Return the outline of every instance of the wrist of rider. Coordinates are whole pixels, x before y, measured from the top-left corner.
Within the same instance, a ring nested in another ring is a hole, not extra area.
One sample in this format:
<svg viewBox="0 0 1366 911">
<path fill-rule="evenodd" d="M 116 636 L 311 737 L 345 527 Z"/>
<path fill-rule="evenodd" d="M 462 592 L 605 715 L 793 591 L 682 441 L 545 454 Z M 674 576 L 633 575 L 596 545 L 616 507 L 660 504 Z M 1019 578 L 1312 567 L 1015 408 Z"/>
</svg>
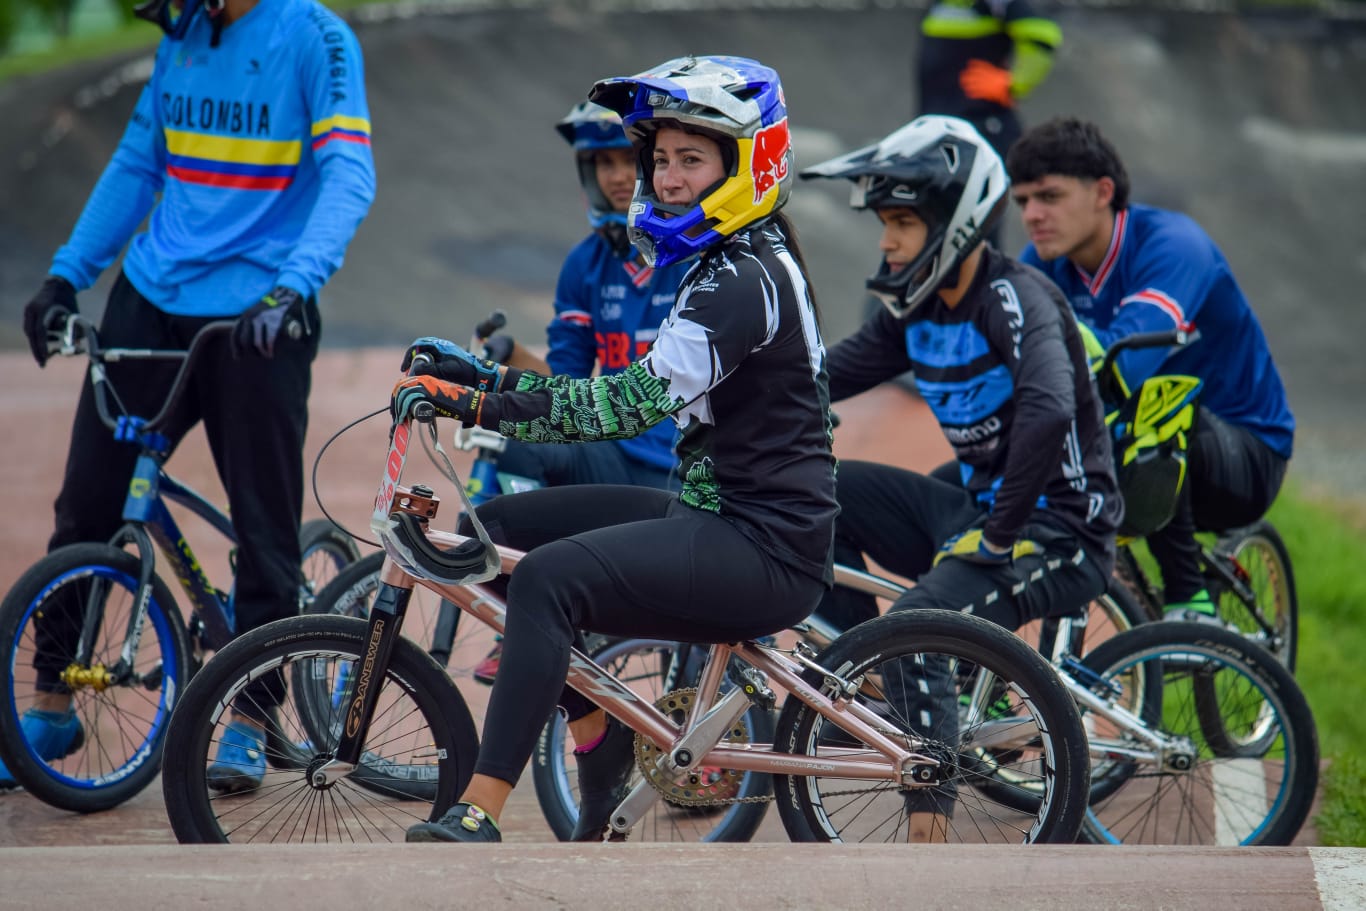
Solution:
<svg viewBox="0 0 1366 911">
<path fill-rule="evenodd" d="M 999 545 L 995 544 L 988 540 L 985 534 L 980 538 L 979 545 L 979 550 L 988 555 L 995 557 L 1002 557 L 1011 554 L 1013 544 Z"/>
</svg>

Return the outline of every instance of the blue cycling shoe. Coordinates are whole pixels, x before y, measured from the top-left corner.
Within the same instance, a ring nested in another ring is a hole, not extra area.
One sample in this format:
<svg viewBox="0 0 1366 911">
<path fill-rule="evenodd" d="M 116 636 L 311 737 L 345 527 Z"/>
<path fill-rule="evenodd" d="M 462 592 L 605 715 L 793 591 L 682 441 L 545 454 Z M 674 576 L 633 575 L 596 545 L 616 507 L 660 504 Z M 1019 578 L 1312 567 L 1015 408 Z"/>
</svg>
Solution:
<svg viewBox="0 0 1366 911">
<path fill-rule="evenodd" d="M 206 772 L 207 784 L 213 790 L 225 793 L 236 793 L 256 788 L 261 785 L 266 769 L 266 761 L 264 747 L 265 735 L 263 731 L 242 721 L 232 721 L 228 725 L 220 742 L 217 756 Z"/>
<path fill-rule="evenodd" d="M 34 709 L 29 709 L 21 717 L 21 729 L 25 738 L 44 762 L 60 759 L 73 753 L 82 747 L 85 741 L 84 730 L 74 711 L 56 712 Z M 0 789 L 10 789 L 18 787 L 18 783 L 0 760 Z"/>
</svg>

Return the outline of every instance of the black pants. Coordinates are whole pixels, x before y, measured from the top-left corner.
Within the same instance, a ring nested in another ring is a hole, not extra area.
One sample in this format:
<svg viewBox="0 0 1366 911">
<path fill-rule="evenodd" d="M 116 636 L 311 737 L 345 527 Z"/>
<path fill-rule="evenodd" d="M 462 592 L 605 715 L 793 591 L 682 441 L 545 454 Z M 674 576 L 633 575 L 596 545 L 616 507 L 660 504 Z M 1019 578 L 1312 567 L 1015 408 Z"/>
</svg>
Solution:
<svg viewBox="0 0 1366 911">
<path fill-rule="evenodd" d="M 660 490 L 624 486 L 588 485 L 544 489 L 499 497 L 477 509 L 494 540 L 530 552 L 507 580 L 508 613 L 501 662 L 491 695 L 475 772 L 516 784 L 547 717 L 558 703 L 572 720 L 586 716 L 595 706 L 564 685 L 575 630 L 696 642 L 734 641 L 771 634 L 806 619 L 824 590 L 823 583 L 770 556 L 727 519 L 682 505 L 675 496 Z"/>
<path fill-rule="evenodd" d="M 1205 587 L 1195 531 L 1225 531 L 1255 522 L 1265 514 L 1278 494 L 1289 463 L 1248 430 L 1221 420 L 1202 406 L 1188 449 L 1187 475 L 1175 515 L 1170 523 L 1146 539 L 1161 571 L 1166 603 L 1183 602 Z"/>
<path fill-rule="evenodd" d="M 235 610 L 238 633 L 296 612 L 300 574 L 299 527 L 303 494 L 303 453 L 312 362 L 317 353 L 319 320 L 315 301 L 308 302 L 311 334 L 297 341 L 281 335 L 273 359 L 231 354 L 228 335 L 220 335 L 199 358 L 179 408 L 162 429 L 173 449 L 202 420 L 238 537 Z M 75 415 L 63 484 L 55 503 L 56 523 L 49 550 L 77 542 L 109 540 L 122 524 L 122 510 L 139 447 L 116 441 L 97 413 L 92 385 L 87 375 Z M 102 347 L 185 349 L 196 332 L 212 319 L 168 315 L 151 305 L 121 274 L 111 293 L 98 333 Z M 150 418 L 160 409 L 180 362 L 128 361 L 108 364 L 107 374 L 127 413 Z M 79 632 L 79 624 L 55 621 L 50 628 L 54 636 Z M 40 669 L 39 688 L 58 688 Z M 55 643 L 55 651 L 68 654 L 74 643 Z M 40 624 L 37 652 L 45 652 Z"/>
<path fill-rule="evenodd" d="M 864 569 L 864 553 L 886 569 L 917 583 L 891 605 L 890 612 L 928 608 L 970 612 L 1013 631 L 1027 621 L 1049 616 L 1075 615 L 1105 590 L 1113 564 L 1112 553 L 1091 553 L 1064 529 L 1039 520 L 1026 526 L 1023 536 L 1044 545 L 1045 554 L 1025 556 L 1009 565 L 990 567 L 950 558 L 933 567 L 934 557 L 946 539 L 985 520 L 985 514 L 962 486 L 894 467 L 866 462 L 840 461 L 837 494 L 841 510 L 836 527 L 835 562 Z M 958 696 L 948 663 L 932 658 L 914 666 L 884 670 L 883 692 L 898 718 L 909 720 L 916 732 L 932 740 L 954 743 L 958 731 Z M 878 615 L 874 597 L 837 587 L 826 595 L 817 612 L 841 630 Z M 908 795 L 907 804 L 914 811 L 950 813 L 955 786 L 948 785 L 937 794 L 927 791 Z"/>
</svg>

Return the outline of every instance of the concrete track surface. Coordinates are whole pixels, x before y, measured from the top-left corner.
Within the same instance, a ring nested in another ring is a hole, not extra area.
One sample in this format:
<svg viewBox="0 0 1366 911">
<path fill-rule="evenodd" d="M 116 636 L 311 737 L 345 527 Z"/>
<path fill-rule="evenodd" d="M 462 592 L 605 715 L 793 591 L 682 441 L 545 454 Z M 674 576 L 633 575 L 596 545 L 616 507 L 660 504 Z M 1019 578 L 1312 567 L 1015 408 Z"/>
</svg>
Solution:
<svg viewBox="0 0 1366 911">
<path fill-rule="evenodd" d="M 1171 911 L 1234 908 L 1244 911 L 1356 911 L 1366 899 L 1363 851 L 1352 849 L 1274 849 L 1216 850 L 1080 848 L 973 849 L 933 846 L 911 851 L 897 846 L 750 845 L 528 846 L 221 847 L 12 850 L 0 854 L 6 873 L 0 909 L 97 906 L 106 911 L 142 911 L 147 908 L 343 908 L 444 909 L 545 908 L 638 911 L 644 909 L 952 909 Z"/>
</svg>

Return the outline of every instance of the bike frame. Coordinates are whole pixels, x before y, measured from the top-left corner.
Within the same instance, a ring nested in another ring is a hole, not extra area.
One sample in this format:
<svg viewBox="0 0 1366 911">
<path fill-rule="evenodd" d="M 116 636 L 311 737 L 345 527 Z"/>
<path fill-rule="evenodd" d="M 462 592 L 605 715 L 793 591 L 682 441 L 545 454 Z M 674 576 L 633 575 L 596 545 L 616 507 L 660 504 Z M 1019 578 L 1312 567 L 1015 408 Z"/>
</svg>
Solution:
<svg viewBox="0 0 1366 911">
<path fill-rule="evenodd" d="M 163 551 L 203 628 L 202 646 L 217 650 L 233 638 L 234 626 L 229 597 L 213 586 L 167 506 L 168 499 L 188 509 L 235 545 L 237 540 L 229 517 L 195 490 L 171 477 L 164 469 L 171 443 L 158 429 L 179 400 L 203 337 L 226 332 L 234 323 L 225 320 L 203 327 L 188 351 L 99 347 L 93 325 L 77 316 L 67 322 L 58 352 L 64 355 L 87 353 L 91 359 L 90 377 L 98 412 L 117 440 L 141 447 L 130 481 L 122 515 L 124 524 L 109 541 L 113 547 L 134 546 L 140 562 L 135 611 L 131 611 L 119 664 L 129 668 L 140 644 L 156 569 L 156 549 Z M 109 413 L 106 397 L 110 383 L 104 364 L 129 360 L 178 360 L 182 363 L 159 413 L 151 419 Z M 102 594 L 95 588 L 86 607 L 77 655 L 84 661 L 98 631 L 101 612 L 92 608 Z"/>
<path fill-rule="evenodd" d="M 714 644 L 699 682 L 695 707 L 679 725 L 579 650 L 572 647 L 566 683 L 661 749 L 660 767 L 669 776 L 702 765 L 781 775 L 823 776 L 886 781 L 902 788 L 929 788 L 939 783 L 939 761 L 893 741 L 879 731 L 885 720 L 855 700 L 863 679 L 847 679 L 817 664 L 801 647 L 789 654 L 753 641 Z M 507 610 L 499 597 L 482 582 L 442 582 L 430 578 L 412 557 L 412 548 L 401 542 L 390 512 L 416 500 L 424 504 L 424 518 L 435 517 L 435 500 L 399 486 L 412 430 L 410 418 L 396 424 L 371 523 L 387 551 L 380 575 L 380 587 L 369 614 L 364 658 L 345 695 L 347 712 L 335 758 L 313 773 L 316 784 L 343 778 L 357 766 L 380 690 L 370 683 L 382 675 L 397 640 L 414 586 L 420 585 L 502 634 Z M 735 687 L 721 697 L 721 688 L 730 658 L 735 657 L 874 750 L 836 749 L 819 758 L 775 751 L 773 744 L 728 744 L 720 742 L 755 700 L 762 702 L 773 699 L 765 685 Z M 647 780 L 639 783 L 610 820 L 616 831 L 627 831 L 660 795 Z M 426 541 L 438 549 L 449 550 L 477 539 L 434 530 L 425 524 Z M 511 573 L 525 553 L 496 544 L 494 572 Z M 807 670 L 821 674 L 822 686 L 815 688 L 802 679 Z"/>
</svg>

